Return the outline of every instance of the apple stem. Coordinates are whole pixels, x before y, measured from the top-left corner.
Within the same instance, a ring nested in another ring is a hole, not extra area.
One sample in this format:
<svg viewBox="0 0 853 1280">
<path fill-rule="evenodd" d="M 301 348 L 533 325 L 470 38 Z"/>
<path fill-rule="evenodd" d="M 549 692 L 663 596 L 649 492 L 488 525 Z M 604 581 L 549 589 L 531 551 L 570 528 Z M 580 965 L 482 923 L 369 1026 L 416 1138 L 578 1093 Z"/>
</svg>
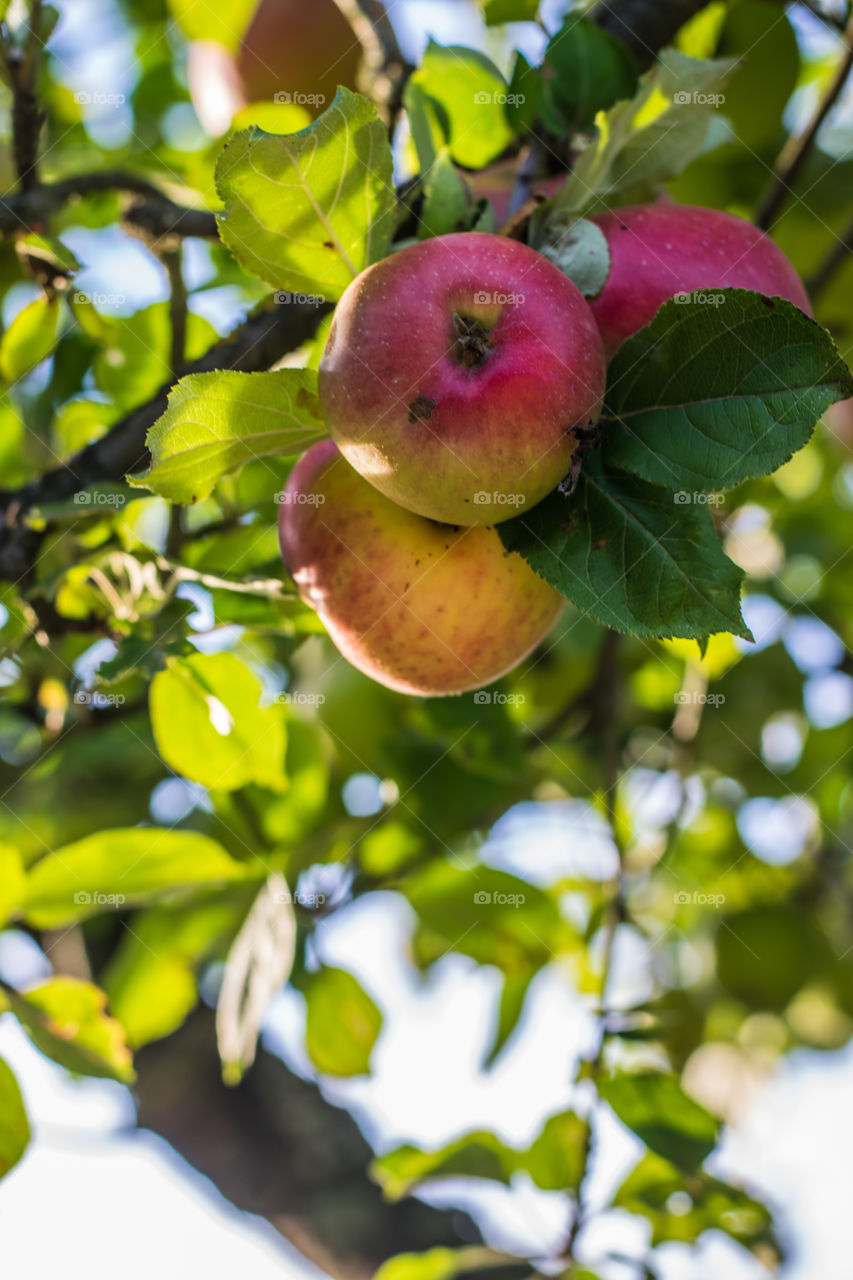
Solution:
<svg viewBox="0 0 853 1280">
<path fill-rule="evenodd" d="M 490 345 L 488 337 L 489 332 L 482 322 L 469 316 L 465 316 L 453 311 L 453 324 L 456 335 L 455 351 L 460 362 L 467 368 L 472 368 L 483 363 L 489 353 Z"/>
</svg>

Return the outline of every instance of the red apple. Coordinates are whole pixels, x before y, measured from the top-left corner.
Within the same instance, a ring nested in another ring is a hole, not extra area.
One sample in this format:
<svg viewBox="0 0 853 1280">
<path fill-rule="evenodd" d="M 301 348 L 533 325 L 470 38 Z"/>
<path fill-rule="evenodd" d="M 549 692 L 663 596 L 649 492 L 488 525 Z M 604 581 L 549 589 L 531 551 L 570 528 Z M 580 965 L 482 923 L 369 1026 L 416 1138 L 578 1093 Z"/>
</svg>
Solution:
<svg viewBox="0 0 853 1280">
<path fill-rule="evenodd" d="M 650 322 L 662 304 L 678 293 L 735 286 L 787 299 L 811 315 L 811 309 L 803 284 L 788 259 L 772 240 L 747 221 L 729 213 L 704 208 L 657 203 L 620 208 L 591 217 L 606 237 L 611 256 L 610 272 L 601 293 L 589 300 L 609 358 L 625 339 Z"/>
<path fill-rule="evenodd" d="M 494 524 L 543 499 L 567 474 L 576 442 L 572 428 L 588 426 L 600 412 L 605 376 L 604 352 L 591 312 L 579 290 L 552 264 L 524 244 L 496 235 L 460 232 L 411 245 L 367 269 L 349 287 L 339 303 L 319 371 L 319 388 L 329 430 L 349 463 L 388 498 L 427 518 L 463 525 Z"/>
<path fill-rule="evenodd" d="M 283 558 L 304 599 L 314 606 L 339 650 L 355 667 L 391 689 L 426 696 L 455 694 L 489 684 L 518 663 L 548 633 L 564 602 L 517 554 L 506 552 L 494 528 L 461 529 L 429 521 L 392 503 L 353 470 L 330 440 L 314 445 L 293 469 L 281 506 L 279 528 Z"/>
<path fill-rule="evenodd" d="M 233 53 L 214 41 L 195 41 L 190 45 L 188 71 L 191 96 L 196 112 L 206 130 L 216 137 L 228 129 L 235 114 L 250 103 L 272 100 L 300 104 L 313 116 L 319 115 L 331 102 L 339 85 L 355 88 L 362 47 L 334 0 L 260 0 L 237 50 Z"/>
</svg>

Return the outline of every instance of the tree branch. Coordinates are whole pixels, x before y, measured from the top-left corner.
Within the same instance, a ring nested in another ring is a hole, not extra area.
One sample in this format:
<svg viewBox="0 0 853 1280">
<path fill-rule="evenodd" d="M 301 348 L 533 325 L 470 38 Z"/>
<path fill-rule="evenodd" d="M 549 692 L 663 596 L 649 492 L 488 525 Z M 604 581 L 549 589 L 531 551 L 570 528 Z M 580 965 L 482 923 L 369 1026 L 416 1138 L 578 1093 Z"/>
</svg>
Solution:
<svg viewBox="0 0 853 1280">
<path fill-rule="evenodd" d="M 21 519 L 34 506 L 63 501 L 100 480 L 120 481 L 125 475 L 143 469 L 150 459 L 144 442 L 147 431 L 166 410 L 168 383 L 151 399 L 124 416 L 105 435 L 84 448 L 59 467 L 50 470 L 16 491 L 0 491 L 0 579 L 17 581 L 27 575 L 37 556 L 42 533 L 32 529 Z M 252 372 L 266 370 L 284 355 L 309 339 L 328 307 L 294 305 L 268 308 L 251 317 L 230 336 L 215 344 L 202 357 L 182 368 L 182 374 L 228 369 Z"/>
<path fill-rule="evenodd" d="M 779 156 L 776 164 L 774 177 L 760 205 L 756 218 L 756 224 L 763 230 L 767 230 L 773 223 L 789 195 L 793 194 L 793 186 L 815 143 L 817 135 L 822 125 L 841 95 L 853 65 L 853 18 L 848 23 L 842 38 L 844 54 L 830 83 L 821 98 L 811 121 L 804 133 L 791 136 Z"/>
<path fill-rule="evenodd" d="M 334 0 L 364 49 L 364 61 L 368 82 L 365 86 L 390 128 L 394 126 L 402 104 L 402 94 L 407 80 L 414 68 L 403 55 L 392 23 L 382 0 Z"/>
</svg>

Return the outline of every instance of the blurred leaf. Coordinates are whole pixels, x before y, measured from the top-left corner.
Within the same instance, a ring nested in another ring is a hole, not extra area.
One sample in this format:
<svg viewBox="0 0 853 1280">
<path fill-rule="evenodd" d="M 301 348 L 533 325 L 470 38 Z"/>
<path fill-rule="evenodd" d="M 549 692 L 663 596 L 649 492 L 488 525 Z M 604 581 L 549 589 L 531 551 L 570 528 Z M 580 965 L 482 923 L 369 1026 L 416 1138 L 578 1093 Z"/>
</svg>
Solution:
<svg viewBox="0 0 853 1280">
<path fill-rule="evenodd" d="M 535 20 L 538 12 L 540 0 L 477 0 L 483 11 L 486 26 L 492 26 L 512 22 Z"/>
<path fill-rule="evenodd" d="M 715 940 L 718 978 L 728 992 L 754 1009 L 781 1012 L 801 988 L 830 963 L 831 953 L 827 940 L 809 917 L 789 906 L 756 906 L 722 916 Z"/>
<path fill-rule="evenodd" d="M 40 296 L 28 304 L 19 312 L 0 338 L 0 374 L 7 383 L 14 384 L 52 353 L 58 339 L 61 312 L 58 300 Z"/>
<path fill-rule="evenodd" d="M 639 1071 L 634 1073 L 617 1075 L 600 1083 L 600 1093 L 622 1122 L 653 1150 L 681 1168 L 692 1170 L 701 1164 L 714 1148 L 718 1134 L 718 1123 L 711 1114 L 684 1093 L 676 1076 L 650 1071 Z"/>
<path fill-rule="evenodd" d="M 384 1262 L 374 1276 L 372 1280 L 448 1280 L 455 1275 L 459 1267 L 457 1252 L 450 1248 L 436 1247 L 420 1253 L 404 1253 L 398 1254 Z"/>
<path fill-rule="evenodd" d="M 783 112 L 797 84 L 800 65 L 800 55 L 795 31 L 789 15 L 780 13 L 778 6 L 770 0 L 737 0 L 728 6 L 717 46 L 718 55 L 742 59 L 726 84 L 724 111 L 733 124 L 738 146 L 749 147 L 751 153 L 778 145 L 783 134 Z"/>
<path fill-rule="evenodd" d="M 404 1145 L 374 1160 L 370 1167 L 371 1177 L 381 1185 L 385 1197 L 393 1202 L 402 1199 L 424 1180 L 431 1178 L 468 1177 L 488 1179 L 508 1185 L 514 1165 L 513 1154 L 495 1135 L 487 1131 L 470 1133 L 435 1151 L 425 1151 L 411 1145 Z"/>
<path fill-rule="evenodd" d="M 558 491 L 530 511 L 498 526 L 505 547 L 521 554 L 536 571 L 590 617 L 621 632 L 637 636 L 702 637 L 725 630 L 749 638 L 740 610 L 742 571 L 725 556 L 707 505 L 678 503 L 673 493 L 630 477 L 606 470 L 597 455 L 588 455 L 575 493 L 567 500 Z"/>
<path fill-rule="evenodd" d="M 456 46 L 443 46 L 430 40 L 418 69 L 413 73 L 405 100 L 408 106 L 413 89 L 420 89 L 434 105 L 453 159 L 467 168 L 480 169 L 498 157 L 513 140 L 514 134 L 506 116 L 507 82 L 492 61 L 477 50 Z"/>
<path fill-rule="evenodd" d="M 183 776 L 218 790 L 235 790 L 252 781 L 278 791 L 286 786 L 284 771 L 285 727 L 283 706 L 259 706 L 263 687 L 255 674 L 233 654 L 220 653 L 168 659 L 166 669 L 153 677 L 150 693 L 151 723 L 157 747 L 165 762 Z"/>
<path fill-rule="evenodd" d="M 543 105 L 545 122 L 552 131 L 559 134 L 590 128 L 597 113 L 624 99 L 631 99 L 638 87 L 636 64 L 626 45 L 598 26 L 575 13 L 570 13 L 564 18 L 563 25 L 548 42 L 543 63 Z"/>
<path fill-rule="evenodd" d="M 520 1153 L 517 1167 L 523 1168 L 529 1174 L 535 1185 L 544 1190 L 557 1191 L 577 1190 L 583 1176 L 589 1135 L 588 1123 L 572 1112 L 564 1112 L 550 1118 L 526 1154 Z"/>
<path fill-rule="evenodd" d="M 19 238 L 16 242 L 18 252 L 46 263 L 59 273 L 70 276 L 80 269 L 81 265 L 71 250 L 56 237 L 32 233 Z"/>
<path fill-rule="evenodd" d="M 106 1012 L 107 997 L 104 992 L 92 983 L 59 975 L 19 996 L 8 996 L 10 1007 L 32 1040 L 43 1053 L 72 1072 L 89 1076 L 109 1078 L 131 1084 L 135 1078 L 132 1059 L 121 1024 Z"/>
<path fill-rule="evenodd" d="M 725 301 L 713 306 L 692 299 L 667 301 L 650 324 L 626 341 L 611 361 L 603 420 L 604 456 L 608 464 L 675 491 L 722 490 L 777 469 L 808 441 L 820 416 L 831 403 L 853 395 L 853 381 L 830 336 L 791 303 L 739 289 L 721 289 L 713 295 Z"/>
<path fill-rule="evenodd" d="M 306 1048 L 313 1063 L 320 1072 L 335 1076 L 349 1076 L 365 1074 L 369 1071 L 371 1053 L 382 1024 L 382 1015 L 374 1003 L 351 974 L 342 969 L 325 967 L 311 977 L 306 993 Z"/>
<path fill-rule="evenodd" d="M 237 49 L 256 9 L 259 0 L 228 0 L 214 9 L 195 0 L 168 0 L 168 8 L 185 36 L 189 40 L 212 40 L 233 51 Z"/>
<path fill-rule="evenodd" d="M 270 1001 L 287 980 L 293 965 L 297 932 L 294 910 L 286 879 L 279 873 L 273 873 L 260 890 L 229 951 L 218 1000 L 216 1018 L 217 1041 L 225 1084 L 236 1085 L 254 1061 L 260 1027 Z"/>
<path fill-rule="evenodd" d="M 30 1128 L 24 1104 L 15 1076 L 6 1062 L 0 1057 L 0 1178 L 6 1175 L 13 1166 L 20 1160 L 30 1141 Z"/>
<path fill-rule="evenodd" d="M 337 300 L 356 274 L 388 253 L 396 199 L 393 182 L 392 157 L 385 128 L 369 100 L 341 87 L 330 107 L 308 128 L 292 135 L 273 135 L 254 129 L 235 134 L 223 147 L 216 169 L 216 184 L 227 210 L 220 218 L 221 238 L 244 268 L 278 288 L 302 291 L 325 300 Z"/>
<path fill-rule="evenodd" d="M 662 50 L 654 67 L 641 78 L 639 92 L 632 100 L 617 104 L 597 120 L 597 136 L 578 158 L 564 188 L 554 200 L 561 212 L 585 212 L 600 204 L 611 204 L 620 191 L 663 181 L 678 174 L 706 148 L 716 103 L 712 101 L 735 65 L 734 60 L 722 59 L 703 61 L 687 57 L 673 49 Z"/>
<path fill-rule="evenodd" d="M 170 347 L 171 329 L 167 303 L 156 303 L 127 316 L 111 319 L 112 337 L 108 345 L 101 347 L 96 354 L 93 367 L 98 387 L 110 397 L 115 405 L 130 411 L 172 382 Z M 190 311 L 187 318 L 186 345 L 187 360 L 197 358 L 216 341 L 217 333 L 206 319 Z"/>
<path fill-rule="evenodd" d="M 197 976 L 200 968 L 207 959 L 217 956 L 240 923 L 246 908 L 243 890 L 207 902 L 146 908 L 134 916 L 132 930 L 125 931 L 103 976 L 103 984 L 114 1012 L 125 1028 L 129 1045 L 135 1048 L 170 1034 L 182 1024 L 197 1002 Z"/>
<path fill-rule="evenodd" d="M 130 479 L 131 484 L 150 489 L 173 502 L 190 503 L 207 497 L 221 476 L 252 459 L 272 454 L 297 455 L 327 435 L 316 395 L 316 374 L 307 370 L 287 369 L 269 373 L 213 372 L 186 376 L 172 388 L 166 412 L 149 430 L 146 442 L 153 458 L 150 471 Z"/>
<path fill-rule="evenodd" d="M 191 887 L 240 881 L 253 873 L 232 859 L 217 841 L 194 832 L 142 827 L 101 831 L 60 848 L 41 859 L 29 872 L 24 913 L 27 920 L 38 928 L 50 928 L 135 903 L 144 902 Z"/>
<path fill-rule="evenodd" d="M 530 970 L 523 970 L 516 973 L 510 972 L 504 974 L 498 1013 L 498 1019 L 493 1041 L 484 1060 L 484 1066 L 488 1067 L 492 1066 L 517 1027 L 522 1014 L 527 993 L 535 973 Z"/>
<path fill-rule="evenodd" d="M 0 843 L 0 929 L 23 903 L 26 892 L 26 883 L 24 865 L 19 850 L 10 844 Z"/>
<path fill-rule="evenodd" d="M 418 224 L 418 239 L 425 239 L 432 236 L 444 235 L 467 228 L 473 209 L 469 203 L 464 181 L 452 162 L 448 148 L 442 148 L 424 179 L 425 196 Z"/>
</svg>

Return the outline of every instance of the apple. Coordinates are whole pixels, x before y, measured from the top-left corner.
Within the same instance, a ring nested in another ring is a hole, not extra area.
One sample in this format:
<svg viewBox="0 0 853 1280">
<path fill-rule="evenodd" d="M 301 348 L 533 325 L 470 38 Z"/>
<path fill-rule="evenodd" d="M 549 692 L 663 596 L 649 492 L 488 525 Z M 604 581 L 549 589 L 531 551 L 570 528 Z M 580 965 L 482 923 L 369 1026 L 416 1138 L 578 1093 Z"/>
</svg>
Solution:
<svg viewBox="0 0 853 1280">
<path fill-rule="evenodd" d="M 295 466 L 282 499 L 278 529 L 284 561 L 303 598 L 315 608 L 339 651 L 352 665 L 388 688 L 411 694 L 437 697 L 480 688 L 498 678 L 525 657 L 545 637 L 561 610 L 563 599 L 515 553 L 506 552 L 495 529 L 482 527 L 465 529 L 439 524 L 401 508 L 382 495 L 350 466 L 331 440 L 315 444 Z"/>
<path fill-rule="evenodd" d="M 367 269 L 352 282 L 338 304 L 319 371 L 319 391 L 329 431 L 350 464 L 385 495 L 418 515 L 456 525 L 494 524 L 541 500 L 567 475 L 576 441 L 573 428 L 587 428 L 599 415 L 604 389 L 606 359 L 591 311 L 577 287 L 543 256 L 513 239 L 484 233 L 463 231 L 408 246 Z"/>
<path fill-rule="evenodd" d="M 339 85 L 355 88 L 363 48 L 334 0 L 260 0 L 235 53 L 213 40 L 192 41 L 189 49 L 188 74 L 191 97 L 197 114 L 206 131 L 217 137 L 228 129 L 235 114 L 251 103 L 273 100 L 300 104 L 313 116 L 319 115 L 331 102 Z"/>
<path fill-rule="evenodd" d="M 664 302 L 679 293 L 728 287 L 744 288 L 787 299 L 811 315 L 809 300 L 797 272 L 777 245 L 749 222 L 734 215 L 713 209 L 657 203 L 619 208 L 591 217 L 605 235 L 611 255 L 610 272 L 602 291 L 588 301 L 602 334 L 608 360 L 625 339 L 649 323 Z"/>
</svg>

